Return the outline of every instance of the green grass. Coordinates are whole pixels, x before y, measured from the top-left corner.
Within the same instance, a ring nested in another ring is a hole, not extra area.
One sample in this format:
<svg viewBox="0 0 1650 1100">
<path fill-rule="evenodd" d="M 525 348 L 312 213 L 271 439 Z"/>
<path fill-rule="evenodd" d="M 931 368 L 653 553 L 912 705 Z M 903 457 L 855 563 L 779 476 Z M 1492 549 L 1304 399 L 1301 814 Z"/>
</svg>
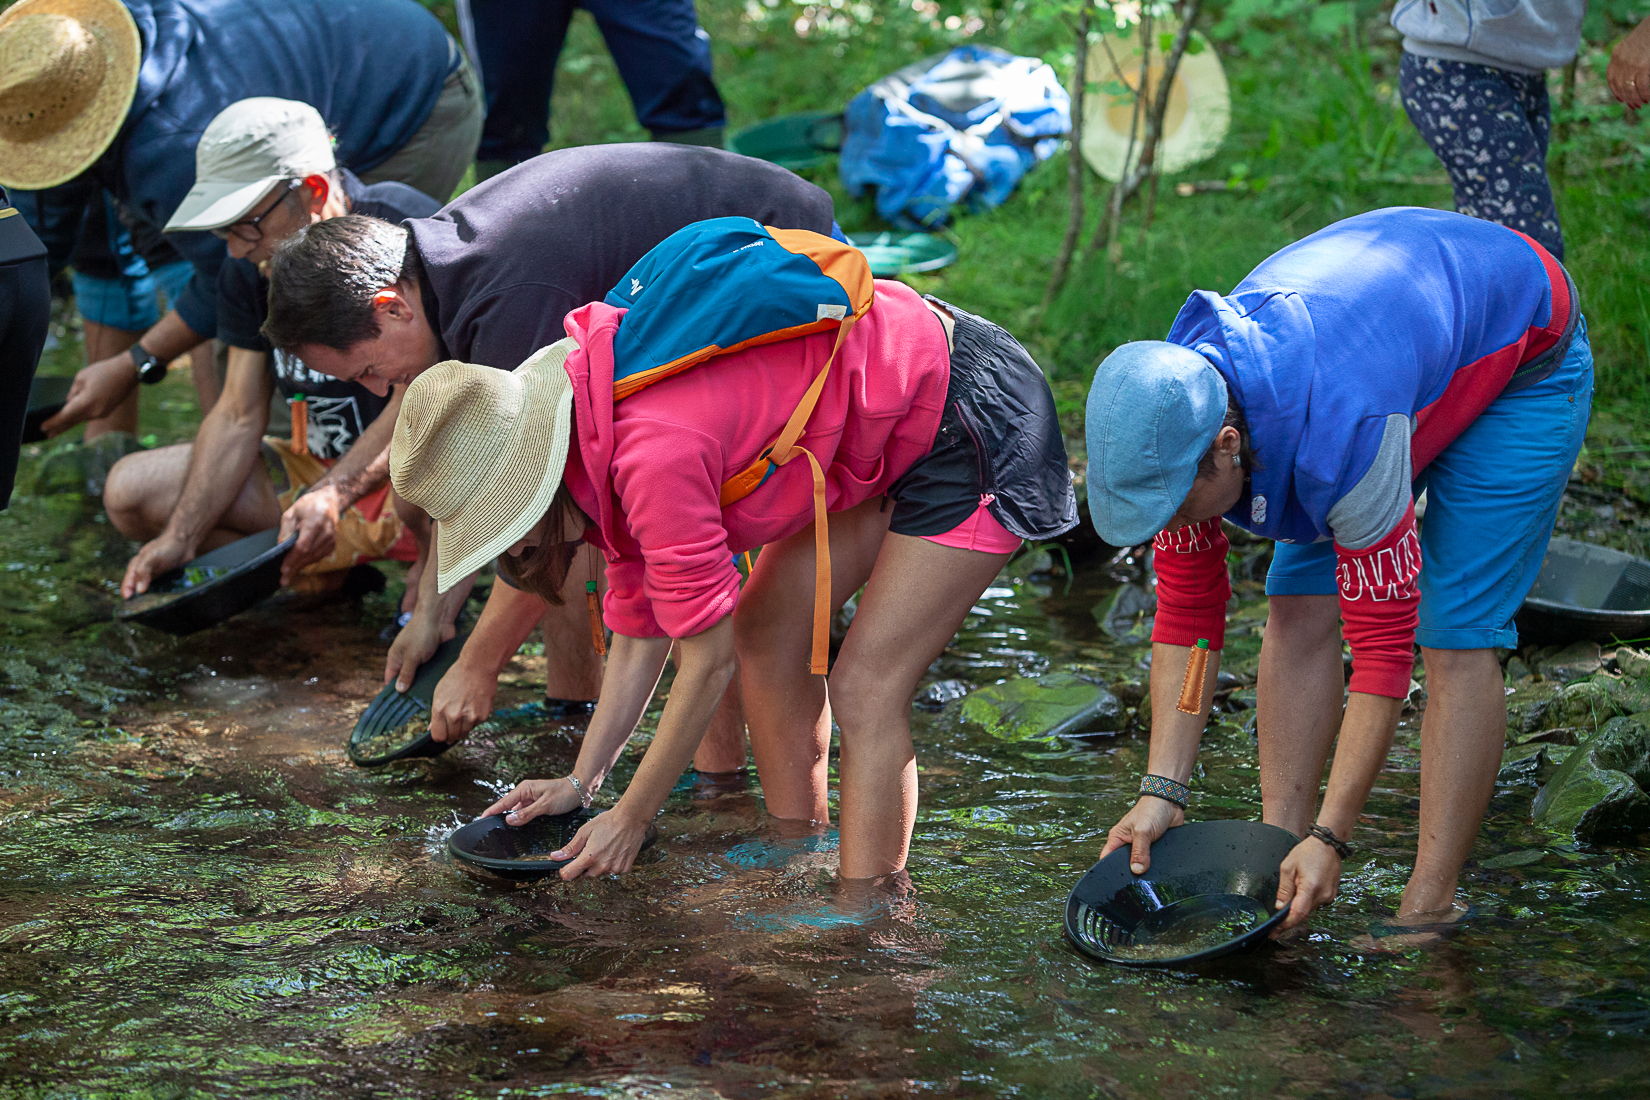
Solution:
<svg viewBox="0 0 1650 1100">
<path fill-rule="evenodd" d="M 1176 196 L 1173 176 L 1164 179 L 1154 226 L 1142 236 L 1138 209 L 1127 212 L 1119 263 L 1097 256 L 1077 266 L 1063 295 L 1044 317 L 1036 313 L 1067 216 L 1065 153 L 1036 169 L 1001 209 L 958 218 L 953 228 L 962 256 L 952 268 L 911 282 L 1003 324 L 1016 333 L 1048 371 L 1066 410 L 1077 409 L 1095 364 L 1121 341 L 1162 336 L 1191 289 L 1227 290 L 1269 253 L 1342 217 L 1389 204 L 1453 207 L 1448 185 L 1379 182 L 1417 176 L 1442 177 L 1442 170 L 1406 118 L 1395 94 L 1399 45 L 1375 5 L 1365 3 L 1355 37 L 1343 26 L 1321 36 L 1302 25 L 1271 23 L 1233 39 L 1269 47 L 1255 57 L 1223 45 L 1222 58 L 1234 93 L 1232 131 L 1218 155 L 1179 178 L 1252 180 L 1262 185 L 1243 192 Z M 1041 55 L 1069 75 L 1074 50 L 1063 25 L 1004 9 L 982 11 L 985 27 L 970 38 L 918 15 L 905 3 L 798 4 L 787 0 L 699 0 L 700 19 L 713 38 L 717 75 L 733 129 L 787 111 L 842 106 L 870 80 L 967 39 Z M 1623 133 L 1644 144 L 1643 127 L 1592 124 L 1577 133 L 1558 195 L 1572 272 L 1581 290 L 1597 355 L 1600 401 L 1636 423 L 1650 407 L 1650 293 L 1645 290 L 1650 184 L 1641 166 L 1588 167 L 1624 151 Z M 552 147 L 645 138 L 592 18 L 580 12 L 562 55 L 553 104 Z M 832 164 L 808 175 L 835 195 L 841 223 L 851 231 L 880 225 L 869 203 L 847 199 Z M 1595 48 L 1586 59 L 1579 98 L 1598 117 L 1610 115 L 1596 74 L 1605 56 Z M 1103 203 L 1105 182 L 1090 178 L 1089 226 Z M 794 21 L 824 11 L 833 19 L 800 37 Z"/>
</svg>

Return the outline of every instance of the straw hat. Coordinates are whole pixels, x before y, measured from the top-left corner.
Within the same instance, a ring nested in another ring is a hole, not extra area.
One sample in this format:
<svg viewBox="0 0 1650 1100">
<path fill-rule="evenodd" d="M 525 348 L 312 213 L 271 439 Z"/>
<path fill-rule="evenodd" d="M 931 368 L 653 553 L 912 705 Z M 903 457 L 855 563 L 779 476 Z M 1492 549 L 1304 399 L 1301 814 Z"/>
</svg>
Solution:
<svg viewBox="0 0 1650 1100">
<path fill-rule="evenodd" d="M 395 424 L 390 461 L 392 482 L 398 495 L 426 511 L 437 524 L 438 588 L 443 592 L 506 551 L 544 516 L 561 481 L 572 434 L 572 384 L 563 365 L 576 344 L 570 337 L 536 352 L 512 372 L 448 360 L 427 370 L 409 386 Z"/>
<path fill-rule="evenodd" d="M 43 189 L 68 181 L 91 166 L 114 139 L 123 124 L 136 92 L 142 50 L 138 29 L 129 11 L 116 0 L 21 0 L 0 15 L 0 184 L 21 189 Z"/>
<path fill-rule="evenodd" d="M 1177 33 L 1179 24 L 1171 19 L 1154 22 L 1147 79 L 1148 97 L 1132 149 L 1129 138 L 1135 102 L 1129 89 L 1138 85 L 1142 58 L 1138 23 L 1126 32 L 1115 32 L 1089 48 L 1088 80 L 1099 88 L 1085 97 L 1080 152 L 1097 173 L 1114 183 L 1136 164 L 1145 135 L 1145 110 L 1149 108 L 1164 71 L 1163 37 Z M 1182 57 L 1171 88 L 1156 162 L 1162 173 L 1175 173 L 1215 154 L 1227 133 L 1231 109 L 1229 89 L 1220 61 L 1210 43 L 1194 32 L 1191 47 Z"/>
</svg>

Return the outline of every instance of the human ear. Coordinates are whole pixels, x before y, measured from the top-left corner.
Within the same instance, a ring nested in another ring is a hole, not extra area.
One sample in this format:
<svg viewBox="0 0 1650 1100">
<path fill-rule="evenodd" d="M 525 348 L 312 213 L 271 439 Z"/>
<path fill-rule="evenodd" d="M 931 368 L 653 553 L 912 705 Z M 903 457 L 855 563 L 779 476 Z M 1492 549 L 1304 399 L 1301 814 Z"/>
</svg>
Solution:
<svg viewBox="0 0 1650 1100">
<path fill-rule="evenodd" d="M 330 183 L 326 176 L 319 174 L 313 174 L 304 178 L 303 182 L 308 192 L 308 211 L 313 217 L 320 214 L 330 194 Z"/>
</svg>

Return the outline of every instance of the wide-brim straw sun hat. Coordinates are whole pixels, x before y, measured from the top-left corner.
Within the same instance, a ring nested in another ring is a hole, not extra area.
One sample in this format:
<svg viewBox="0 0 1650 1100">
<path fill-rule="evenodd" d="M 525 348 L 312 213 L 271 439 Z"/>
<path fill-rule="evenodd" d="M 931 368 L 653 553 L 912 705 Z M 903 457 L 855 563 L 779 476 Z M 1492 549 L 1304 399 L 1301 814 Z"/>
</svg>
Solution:
<svg viewBox="0 0 1650 1100">
<path fill-rule="evenodd" d="M 1094 171 L 1114 183 L 1136 167 L 1144 142 L 1144 111 L 1136 125 L 1133 88 L 1138 86 L 1142 59 L 1141 26 L 1137 24 L 1119 33 L 1107 24 L 1105 38 L 1090 45 L 1087 71 L 1091 90 L 1085 94 L 1083 131 L 1078 138 L 1079 149 Z M 1193 34 L 1197 50 L 1182 56 L 1170 94 L 1155 163 L 1160 172 L 1174 173 L 1206 159 L 1218 150 L 1229 129 L 1231 109 L 1229 86 L 1217 53 L 1201 35 Z M 1148 98 L 1154 97 L 1166 67 L 1162 41 L 1179 30 L 1177 21 L 1160 19 L 1154 23 L 1147 72 Z"/>
<path fill-rule="evenodd" d="M 437 525 L 438 590 L 444 592 L 513 546 L 544 516 L 561 482 L 573 429 L 573 387 L 563 365 L 576 344 L 570 337 L 538 351 L 511 372 L 449 360 L 425 371 L 408 388 L 393 431 L 390 461 L 392 483 L 399 496 L 427 512 Z"/>
<path fill-rule="evenodd" d="M 138 29 L 129 11 L 116 0 L 22 0 L 0 14 L 0 185 L 29 190 L 45 189 L 68 181 L 89 168 L 108 147 L 124 123 L 136 91 L 142 51 Z"/>
</svg>

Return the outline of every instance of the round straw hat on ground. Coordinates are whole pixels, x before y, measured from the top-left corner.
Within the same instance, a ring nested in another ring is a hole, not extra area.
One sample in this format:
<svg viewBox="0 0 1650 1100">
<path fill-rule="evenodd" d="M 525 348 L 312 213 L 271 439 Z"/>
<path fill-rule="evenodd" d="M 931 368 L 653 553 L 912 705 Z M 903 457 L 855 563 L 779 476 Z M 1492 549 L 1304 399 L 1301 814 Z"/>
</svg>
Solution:
<svg viewBox="0 0 1650 1100">
<path fill-rule="evenodd" d="M 116 0 L 22 0 L 0 14 L 0 184 L 21 189 L 43 189 L 68 181 L 91 166 L 114 139 L 123 124 L 135 93 L 141 59 L 141 41 L 132 15 Z"/>
<path fill-rule="evenodd" d="M 1164 70 L 1163 36 L 1173 36 L 1179 29 L 1175 20 L 1154 22 L 1148 71 L 1148 100 L 1142 110 L 1135 139 L 1131 148 L 1130 133 L 1135 101 L 1129 89 L 1138 85 L 1142 58 L 1138 24 L 1125 33 L 1112 33 L 1090 47 L 1087 78 L 1099 88 L 1086 96 L 1080 147 L 1084 159 L 1104 178 L 1116 182 L 1137 163 L 1145 135 L 1145 111 L 1150 106 Z M 1177 172 L 1215 154 L 1226 135 L 1230 119 L 1230 93 L 1224 71 L 1214 50 L 1194 31 L 1191 49 L 1182 56 L 1170 93 L 1156 162 L 1163 173 Z"/>
<path fill-rule="evenodd" d="M 572 434 L 572 385 L 563 365 L 576 343 L 566 338 L 535 353 L 512 372 L 448 360 L 429 369 L 409 386 L 395 425 L 391 449 L 391 480 L 398 495 L 426 511 L 437 524 L 438 588 L 443 592 L 510 548 L 542 518 L 560 485 Z"/>
</svg>

